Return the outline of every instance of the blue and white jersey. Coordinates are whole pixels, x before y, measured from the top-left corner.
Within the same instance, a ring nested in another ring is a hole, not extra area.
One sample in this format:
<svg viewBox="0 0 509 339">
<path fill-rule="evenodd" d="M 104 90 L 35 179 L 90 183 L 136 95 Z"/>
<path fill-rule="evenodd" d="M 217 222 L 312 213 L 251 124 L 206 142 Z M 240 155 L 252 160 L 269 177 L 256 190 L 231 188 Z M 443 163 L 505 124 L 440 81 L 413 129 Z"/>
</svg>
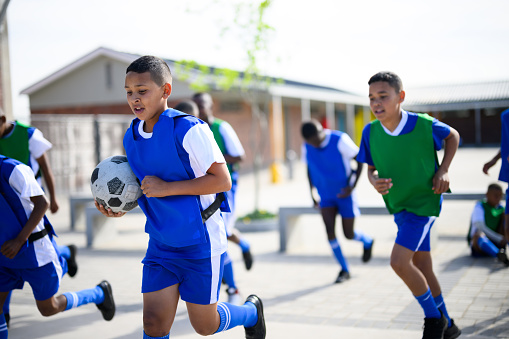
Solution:
<svg viewBox="0 0 509 339">
<path fill-rule="evenodd" d="M 34 205 L 30 199 L 32 197 L 44 195 L 42 189 L 35 179 L 34 174 L 30 168 L 19 161 L 7 158 L 3 158 L 5 159 L 2 164 L 0 170 L 1 175 L 2 195 L 11 200 L 6 204 L 0 205 L 2 209 L 7 208 L 11 209 L 11 211 L 1 211 L 0 214 L 5 217 L 7 213 L 11 214 L 13 208 L 9 206 L 20 206 L 21 213 L 24 213 L 23 219 L 28 219 L 34 209 Z M 45 236 L 32 243 L 38 267 L 43 266 L 53 261 L 58 261 L 58 255 L 49 236 Z M 44 218 L 37 225 L 32 233 L 36 233 L 45 229 Z M 4 230 L 3 227 L 14 227 L 13 222 L 8 225 L 1 222 L 0 223 L 3 232 L 14 234 L 9 230 Z M 26 225 L 18 225 L 23 227 Z M 20 212 L 19 210 L 14 212 Z"/>
<path fill-rule="evenodd" d="M 302 160 L 307 163 L 312 183 L 317 189 L 319 194 L 322 199 L 334 199 L 340 193 L 342 189 L 352 184 L 347 181 L 352 172 L 351 161 L 358 154 L 358 148 L 348 134 L 342 132 L 325 129 L 325 139 L 318 148 L 304 142 L 302 150 Z"/>
<path fill-rule="evenodd" d="M 501 136 L 501 149 L 500 147 L 501 155 L 501 167 L 499 176 L 499 180 L 505 182 L 509 182 L 509 163 L 508 159 L 509 155 L 509 108 L 501 113 L 501 123 L 502 127 Z"/>
<path fill-rule="evenodd" d="M 147 133 L 143 131 L 144 121 L 135 119 L 124 137 L 124 144 L 129 163 L 140 181 L 147 175 L 154 175 L 166 181 L 187 180 L 204 176 L 213 163 L 225 163 L 225 159 L 215 141 L 209 126 L 193 116 L 185 115 L 170 108 L 162 114 L 152 133 Z M 182 227 L 175 231 L 177 225 L 171 221 L 186 216 L 199 218 L 201 224 L 201 213 L 194 209 L 194 196 L 180 196 L 157 198 L 149 198 L 143 196 L 138 200 L 147 217 L 146 232 L 150 234 L 151 241 L 148 251 L 155 255 L 163 255 L 168 258 L 202 258 L 220 255 L 226 251 L 227 245 L 225 226 L 219 210 L 214 213 L 205 223 L 204 236 L 196 235 L 200 230 L 191 227 L 191 223 L 180 223 Z M 199 195 L 199 209 L 204 210 L 215 200 L 216 194 Z M 165 150 L 170 148 L 176 150 L 175 156 L 171 160 L 160 154 L 154 154 L 154 147 L 160 147 Z M 182 165 L 185 173 L 168 174 L 172 169 Z M 169 206 L 179 206 L 171 215 L 163 215 Z M 173 120 L 173 132 L 168 130 L 167 126 L 168 119 Z M 146 159 L 151 165 L 135 163 L 140 159 Z M 169 234 L 173 234 L 175 239 L 169 239 Z M 186 239 L 179 244 L 179 238 Z M 150 143 L 152 139 L 158 143 Z"/>
<path fill-rule="evenodd" d="M 418 116 L 416 113 L 409 112 L 402 110 L 402 117 L 400 122 L 396 129 L 392 132 L 388 130 L 385 126 L 381 125 L 387 134 L 393 136 L 403 135 L 412 132 L 416 124 Z M 357 156 L 357 160 L 368 164 L 369 165 L 374 166 L 371 154 L 370 145 L 370 130 L 371 124 L 367 124 L 364 128 L 362 135 L 361 143 L 359 152 Z M 440 150 L 442 147 L 442 142 L 450 133 L 450 127 L 436 119 L 433 119 L 432 128 L 435 150 Z"/>
</svg>

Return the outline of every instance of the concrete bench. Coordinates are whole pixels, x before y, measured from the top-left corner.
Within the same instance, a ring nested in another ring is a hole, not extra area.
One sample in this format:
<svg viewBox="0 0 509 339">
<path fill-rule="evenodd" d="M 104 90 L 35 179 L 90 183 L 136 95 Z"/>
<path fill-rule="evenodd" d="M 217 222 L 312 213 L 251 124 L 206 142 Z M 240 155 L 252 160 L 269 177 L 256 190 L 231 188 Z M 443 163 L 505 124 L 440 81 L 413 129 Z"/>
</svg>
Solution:
<svg viewBox="0 0 509 339">
<path fill-rule="evenodd" d="M 86 194 L 77 194 L 71 195 L 69 199 L 70 219 L 70 231 L 74 231 L 76 227 L 76 222 L 79 215 L 83 213 L 87 204 L 93 203 L 93 198 L 91 194 Z"/>
<path fill-rule="evenodd" d="M 112 219 L 105 216 L 98 210 L 93 203 L 89 203 L 85 208 L 86 230 L 86 244 L 88 248 L 92 248 L 95 239 L 102 233 L 106 231 L 108 227 L 112 227 Z M 129 215 L 144 213 L 139 206 L 134 209 L 130 211 L 124 216 L 121 218 L 125 218 Z"/>
<path fill-rule="evenodd" d="M 280 252 L 282 253 L 286 252 L 287 247 L 287 243 L 294 225 L 290 221 L 290 219 L 307 214 L 320 214 L 319 210 L 312 207 L 280 207 L 278 215 L 279 221 L 280 247 Z M 444 194 L 444 200 L 480 200 L 484 198 L 485 194 L 483 193 L 454 193 L 452 194 Z M 361 215 L 389 215 L 389 214 L 385 206 L 381 207 L 360 207 Z"/>
</svg>

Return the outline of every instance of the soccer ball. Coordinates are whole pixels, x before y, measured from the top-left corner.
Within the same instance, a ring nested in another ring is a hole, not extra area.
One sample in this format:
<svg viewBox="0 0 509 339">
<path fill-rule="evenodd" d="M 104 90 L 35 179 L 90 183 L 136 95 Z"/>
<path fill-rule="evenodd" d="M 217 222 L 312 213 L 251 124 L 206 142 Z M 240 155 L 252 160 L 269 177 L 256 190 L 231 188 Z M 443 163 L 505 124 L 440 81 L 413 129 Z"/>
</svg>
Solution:
<svg viewBox="0 0 509 339">
<path fill-rule="evenodd" d="M 126 156 L 112 156 L 101 161 L 94 170 L 91 176 L 91 192 L 97 203 L 107 208 L 111 208 L 112 212 L 127 212 L 138 206 L 137 200 L 142 194 L 140 183 L 130 167 Z"/>
</svg>

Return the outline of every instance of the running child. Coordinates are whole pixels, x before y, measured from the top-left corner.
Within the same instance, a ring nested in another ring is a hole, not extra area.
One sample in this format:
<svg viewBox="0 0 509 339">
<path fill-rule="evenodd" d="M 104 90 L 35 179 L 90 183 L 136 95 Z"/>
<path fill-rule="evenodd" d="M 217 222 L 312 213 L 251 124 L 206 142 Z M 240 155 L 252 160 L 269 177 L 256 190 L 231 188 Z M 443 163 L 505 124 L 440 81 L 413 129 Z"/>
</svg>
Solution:
<svg viewBox="0 0 509 339">
<path fill-rule="evenodd" d="M 357 168 L 354 172 L 349 163 L 356 158 L 359 149 L 348 135 L 342 132 L 326 129 L 315 119 L 302 123 L 301 134 L 305 141 L 303 148 L 302 157 L 307 164 L 308 176 L 312 197 L 315 207 L 319 207 L 326 229 L 328 240 L 334 254 L 341 267 L 335 283 L 340 283 L 350 278 L 350 272 L 346 259 L 343 255 L 335 233 L 336 217 L 338 213 L 342 216 L 342 223 L 344 235 L 347 239 L 359 241 L 363 244 L 363 251 L 362 262 L 368 262 L 371 258 L 374 239 L 360 231 L 354 229 L 354 220 L 360 213 L 354 189 L 362 171 L 363 164 L 357 161 Z M 313 187 L 316 187 L 320 199 L 319 203 L 313 193 Z"/>
<path fill-rule="evenodd" d="M 0 303 L 2 307 L 12 289 L 22 289 L 26 281 L 30 284 L 38 309 L 43 316 L 48 316 L 90 303 L 95 303 L 101 312 L 104 319 L 110 321 L 115 313 L 115 306 L 111 286 L 107 281 L 103 281 L 93 288 L 76 292 L 68 292 L 56 297 L 62 276 L 66 273 L 66 266 L 53 239 L 55 234 L 51 225 L 45 215 L 49 205 L 40 186 L 36 181 L 32 171 L 29 167 L 16 160 L 0 155 L 0 222 Z M 6 339 L 9 335 L 3 311 L 0 315 L 0 339 Z"/>
<path fill-rule="evenodd" d="M 229 190 L 231 186 L 230 176 L 223 157 L 208 126 L 196 117 L 168 108 L 167 100 L 172 91 L 172 76 L 168 66 L 164 60 L 151 56 L 143 56 L 131 63 L 126 71 L 125 86 L 128 103 L 136 117 L 124 137 L 124 145 L 130 166 L 139 179 L 144 194 L 138 201 L 147 218 L 145 228 L 150 237 L 147 251 L 143 263 L 142 291 L 143 295 L 143 338 L 168 338 L 175 317 L 179 297 L 186 302 L 190 321 L 196 332 L 201 335 L 209 335 L 241 325 L 245 327 L 246 339 L 265 339 L 265 326 L 262 302 L 256 295 L 250 295 L 242 306 L 218 302 L 224 257 L 227 245 L 225 226 L 219 209 L 227 211 L 222 192 Z M 120 217 L 125 213 L 114 213 L 95 203 L 97 207 L 105 216 Z"/>
<path fill-rule="evenodd" d="M 442 295 L 440 285 L 433 271 L 430 249 L 430 230 L 441 209 L 442 194 L 449 190 L 448 170 L 459 144 L 459 135 L 456 130 L 427 115 L 408 112 L 401 109 L 405 96 L 401 80 L 397 75 L 391 72 L 379 72 L 369 79 L 369 96 L 371 110 L 377 119 L 365 127 L 362 134 L 361 145 L 357 160 L 368 164 L 368 177 L 370 182 L 382 196 L 389 212 L 393 214 L 398 230 L 391 256 L 391 267 L 407 286 L 424 310 L 425 317 L 423 339 L 457 338 L 461 332 L 448 315 Z M 438 163 L 436 151 L 442 148 L 442 142 L 446 142 L 442 164 Z"/>
</svg>

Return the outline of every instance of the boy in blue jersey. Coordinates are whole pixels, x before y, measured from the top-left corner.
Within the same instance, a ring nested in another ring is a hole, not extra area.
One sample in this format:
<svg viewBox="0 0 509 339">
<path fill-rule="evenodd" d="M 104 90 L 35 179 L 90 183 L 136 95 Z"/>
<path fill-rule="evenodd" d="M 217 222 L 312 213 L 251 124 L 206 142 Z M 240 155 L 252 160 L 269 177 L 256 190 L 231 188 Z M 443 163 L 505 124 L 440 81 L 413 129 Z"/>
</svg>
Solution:
<svg viewBox="0 0 509 339">
<path fill-rule="evenodd" d="M 50 199 L 50 211 L 55 214 L 59 208 L 55 193 L 54 178 L 48 159 L 46 152 L 51 149 L 52 145 L 43 135 L 41 131 L 34 127 L 23 124 L 16 121 L 7 121 L 5 114 L 0 108 L 0 153 L 13 159 L 20 161 L 31 168 L 35 176 L 38 183 L 42 186 L 42 182 L 41 178 L 44 177 Z M 66 260 L 67 266 L 67 272 L 69 276 L 74 277 L 78 269 L 76 258 L 77 248 L 74 244 L 67 246 L 59 246 L 58 250 L 61 256 Z M 3 307 L 4 314 L 8 325 L 10 318 L 10 310 L 9 308 L 11 295 L 10 293 Z"/>
<path fill-rule="evenodd" d="M 448 170 L 459 144 L 459 133 L 452 128 L 427 115 L 408 112 L 401 109 L 401 105 L 405 98 L 401 80 L 397 75 L 391 72 L 379 72 L 369 79 L 369 96 L 371 109 L 377 119 L 366 126 L 363 131 L 360 150 L 356 160 L 368 163 L 368 177 L 370 182 L 382 196 L 389 211 L 394 217 L 398 230 L 391 256 L 391 267 L 407 286 L 423 308 L 425 316 L 423 339 L 457 338 L 461 332 L 448 315 L 439 283 L 433 271 L 430 249 L 430 230 L 441 209 L 442 195 L 449 190 Z M 441 149 L 443 140 L 446 144 L 441 165 L 438 164 L 436 150 Z"/>
<path fill-rule="evenodd" d="M 499 152 L 488 162 L 484 164 L 483 168 L 483 172 L 487 175 L 489 169 L 496 164 L 499 159 L 502 159 L 500 171 L 498 180 L 509 183 L 509 109 L 505 109 L 501 114 L 501 143 Z M 506 190 L 505 220 L 505 238 L 509 240 L 509 186 Z"/>
<path fill-rule="evenodd" d="M 354 230 L 354 220 L 360 213 L 354 190 L 362 170 L 362 163 L 357 162 L 357 171 L 352 170 L 350 163 L 357 156 L 358 148 L 352 140 L 346 133 L 324 129 L 317 119 L 302 123 L 301 134 L 305 141 L 303 148 L 303 158 L 307 164 L 311 194 L 315 207 L 320 207 L 321 214 L 325 225 L 329 243 L 341 267 L 335 283 L 340 283 L 350 278 L 349 270 L 346 259 L 343 255 L 335 233 L 336 214 L 342 215 L 342 223 L 344 235 L 348 239 L 362 242 L 364 250 L 362 261 L 367 262 L 371 259 L 373 243 L 373 239 L 358 230 Z M 313 190 L 315 186 L 320 197 L 320 202 L 314 197 Z"/>
<path fill-rule="evenodd" d="M 89 303 L 95 303 L 101 312 L 104 319 L 109 321 L 113 318 L 115 311 L 115 306 L 110 284 L 105 280 L 94 288 L 77 292 L 68 292 L 56 297 L 62 276 L 66 273 L 66 267 L 54 241 L 54 230 L 45 215 L 49 205 L 40 186 L 36 181 L 31 169 L 19 161 L 0 155 L 0 232 L 0 303 L 3 307 L 10 291 L 23 288 L 25 281 L 30 284 L 38 309 L 43 316 L 50 316 Z M 0 315 L 0 339 L 8 338 L 8 331 L 3 311 Z"/>
<path fill-rule="evenodd" d="M 125 88 L 129 105 L 136 117 L 124 137 L 124 145 L 129 163 L 134 173 L 141 181 L 142 195 L 138 201 L 147 218 L 145 228 L 150 237 L 144 263 L 142 281 L 144 338 L 169 338 L 180 296 L 186 302 L 190 321 L 196 332 L 202 335 L 209 335 L 241 325 L 245 327 L 246 338 L 254 339 L 265 338 L 265 327 L 262 302 L 256 295 L 250 295 L 242 306 L 218 302 L 224 256 L 227 244 L 225 227 L 220 212 L 222 192 L 229 190 L 231 186 L 230 176 L 223 157 L 208 126 L 196 117 L 168 108 L 167 100 L 172 90 L 172 76 L 168 66 L 164 60 L 151 56 L 144 56 L 131 63 L 126 71 Z M 95 203 L 97 207 L 105 216 L 120 217 L 125 213 L 114 213 Z M 226 205 L 221 210 L 228 210 Z"/>
<path fill-rule="evenodd" d="M 471 248 L 471 253 L 473 257 L 489 256 L 497 259 L 507 267 L 509 266 L 509 261 L 505 249 L 507 242 L 504 236 L 504 207 L 500 204 L 503 194 L 502 186 L 494 183 L 489 185 L 484 199 L 477 202 L 472 213 L 471 222 L 467 239 Z"/>
</svg>

